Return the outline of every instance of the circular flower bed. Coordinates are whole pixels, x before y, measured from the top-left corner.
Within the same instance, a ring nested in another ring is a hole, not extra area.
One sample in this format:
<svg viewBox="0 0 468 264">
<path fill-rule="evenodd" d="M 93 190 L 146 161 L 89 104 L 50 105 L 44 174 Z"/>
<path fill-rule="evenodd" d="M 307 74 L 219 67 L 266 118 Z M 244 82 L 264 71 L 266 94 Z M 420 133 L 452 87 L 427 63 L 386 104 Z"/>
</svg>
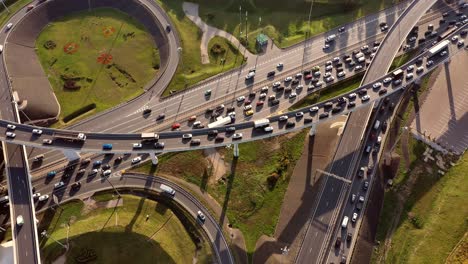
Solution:
<svg viewBox="0 0 468 264">
<path fill-rule="evenodd" d="M 110 54 L 108 53 L 104 53 L 100 55 L 99 55 L 97 59 L 97 61 L 98 63 L 106 65 L 111 63 L 113 58 L 114 57 Z"/>
<path fill-rule="evenodd" d="M 69 54 L 73 54 L 76 53 L 79 47 L 78 43 L 70 42 L 66 44 L 63 49 L 65 53 Z"/>
</svg>

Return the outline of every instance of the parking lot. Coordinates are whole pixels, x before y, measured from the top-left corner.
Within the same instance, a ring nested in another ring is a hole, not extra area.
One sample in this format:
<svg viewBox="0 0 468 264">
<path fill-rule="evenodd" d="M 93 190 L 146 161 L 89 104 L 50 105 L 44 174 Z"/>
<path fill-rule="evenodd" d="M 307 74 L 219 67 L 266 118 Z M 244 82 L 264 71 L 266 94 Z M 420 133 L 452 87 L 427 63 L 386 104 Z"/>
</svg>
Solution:
<svg viewBox="0 0 468 264">
<path fill-rule="evenodd" d="M 431 86 L 425 101 L 421 103 L 419 112 L 415 117 L 411 124 L 411 132 L 419 138 L 424 138 L 428 142 L 435 143 L 446 150 L 459 154 L 468 148 L 468 80 L 464 75 L 466 72 L 466 65 L 468 65 L 468 55 L 465 51 L 456 56 L 449 63 L 442 66 L 441 71 L 434 73 L 437 74 L 435 81 Z"/>
</svg>

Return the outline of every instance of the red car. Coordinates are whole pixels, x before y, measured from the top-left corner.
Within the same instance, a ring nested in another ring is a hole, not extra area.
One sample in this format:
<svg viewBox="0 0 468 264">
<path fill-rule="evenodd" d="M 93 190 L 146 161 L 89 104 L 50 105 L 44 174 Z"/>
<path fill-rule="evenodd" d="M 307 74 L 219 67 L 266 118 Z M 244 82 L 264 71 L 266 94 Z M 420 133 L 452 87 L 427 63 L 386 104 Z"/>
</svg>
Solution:
<svg viewBox="0 0 468 264">
<path fill-rule="evenodd" d="M 305 75 L 304 79 L 307 80 L 309 80 L 313 78 L 312 74 L 308 74 L 306 75 Z"/>
<path fill-rule="evenodd" d="M 250 100 L 245 100 L 244 103 L 244 105 L 248 105 L 252 103 L 251 102 Z"/>
<path fill-rule="evenodd" d="M 180 126 L 180 123 L 175 123 L 172 125 L 172 129 L 176 129 L 180 128 L 181 124 Z"/>
<path fill-rule="evenodd" d="M 257 101 L 256 106 L 263 106 L 264 102 L 265 101 Z"/>
</svg>

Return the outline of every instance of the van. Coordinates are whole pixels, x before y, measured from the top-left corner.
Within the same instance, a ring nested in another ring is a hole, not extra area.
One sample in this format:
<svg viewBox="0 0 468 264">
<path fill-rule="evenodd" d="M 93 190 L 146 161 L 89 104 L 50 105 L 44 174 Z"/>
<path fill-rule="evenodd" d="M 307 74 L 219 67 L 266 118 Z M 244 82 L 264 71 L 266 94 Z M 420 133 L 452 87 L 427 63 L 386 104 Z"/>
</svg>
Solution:
<svg viewBox="0 0 468 264">
<path fill-rule="evenodd" d="M 378 130 L 380 126 L 380 122 L 381 121 L 377 120 L 376 121 L 373 128 L 374 130 Z"/>
<path fill-rule="evenodd" d="M 104 144 L 102 146 L 103 150 L 112 150 L 113 145 L 109 143 Z"/>
<path fill-rule="evenodd" d="M 347 228 L 349 218 L 347 217 L 349 216 L 344 216 L 342 223 L 342 228 Z"/>
<path fill-rule="evenodd" d="M 163 193 L 168 194 L 172 196 L 176 195 L 175 194 L 175 190 L 172 188 L 166 185 L 162 184 L 161 183 L 160 187 L 163 192 Z"/>
<path fill-rule="evenodd" d="M 6 196 L 1 197 L 0 199 L 0 203 L 7 202 L 9 201 L 9 196 L 6 195 Z"/>
</svg>

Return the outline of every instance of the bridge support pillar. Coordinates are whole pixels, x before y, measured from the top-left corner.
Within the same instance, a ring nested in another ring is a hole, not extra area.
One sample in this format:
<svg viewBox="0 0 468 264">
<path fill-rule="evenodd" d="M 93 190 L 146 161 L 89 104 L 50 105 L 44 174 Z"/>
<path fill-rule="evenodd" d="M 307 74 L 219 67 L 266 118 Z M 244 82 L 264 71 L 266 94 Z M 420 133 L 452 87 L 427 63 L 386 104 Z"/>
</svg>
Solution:
<svg viewBox="0 0 468 264">
<path fill-rule="evenodd" d="M 316 131 L 317 124 L 316 126 L 315 122 L 311 127 L 309 132 L 309 136 L 311 137 L 315 135 Z"/>
<path fill-rule="evenodd" d="M 62 151 L 66 158 L 70 161 L 77 160 L 81 158 L 80 154 L 78 152 L 71 150 L 62 150 Z"/>
<path fill-rule="evenodd" d="M 233 153 L 234 158 L 238 158 L 239 156 L 239 149 L 238 144 L 234 144 Z"/>
<path fill-rule="evenodd" d="M 153 165 L 157 165 L 158 163 L 158 158 L 155 154 L 154 152 L 150 153 L 149 154 Z"/>
</svg>

